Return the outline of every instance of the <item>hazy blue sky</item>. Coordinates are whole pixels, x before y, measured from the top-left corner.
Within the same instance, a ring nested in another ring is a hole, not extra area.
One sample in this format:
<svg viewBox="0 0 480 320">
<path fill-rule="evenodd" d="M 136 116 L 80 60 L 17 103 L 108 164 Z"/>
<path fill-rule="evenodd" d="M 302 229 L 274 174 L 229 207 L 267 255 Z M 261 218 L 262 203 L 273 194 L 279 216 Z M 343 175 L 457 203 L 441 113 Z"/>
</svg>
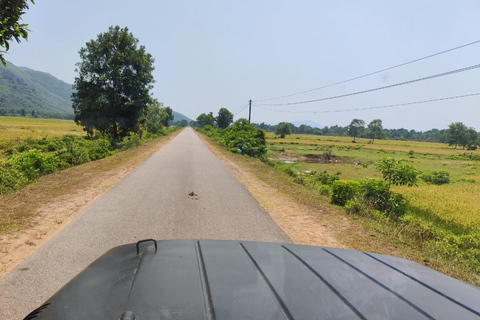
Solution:
<svg viewBox="0 0 480 320">
<path fill-rule="evenodd" d="M 165 104 L 193 119 L 203 112 L 217 112 L 222 106 L 236 112 L 250 100 L 261 100 L 315 88 L 375 71 L 475 41 L 480 39 L 480 1 L 442 0 L 362 1 L 358 0 L 342 1 L 230 0 L 200 1 L 38 0 L 24 16 L 24 22 L 29 23 L 32 30 L 28 41 L 12 47 L 6 58 L 14 64 L 50 73 L 69 83 L 74 83 L 75 63 L 79 61 L 78 50 L 88 41 L 112 25 L 126 26 L 156 59 L 154 96 Z M 311 120 L 323 125 L 348 125 L 353 118 L 360 118 L 368 122 L 376 118 L 383 119 L 384 127 L 423 130 L 446 127 L 453 121 L 461 121 L 480 130 L 480 95 L 456 100 L 374 110 L 318 114 L 277 112 L 253 107 L 252 121 L 274 124 L 283 121 Z M 480 92 L 480 68 L 445 77 L 349 97 L 308 104 L 267 108 L 288 111 L 324 111 L 383 106 Z M 384 86 L 474 65 L 480 64 L 480 43 L 413 64 L 333 87 L 266 103 L 290 102 L 317 99 Z M 246 108 L 235 117 L 249 116 Z"/>
</svg>

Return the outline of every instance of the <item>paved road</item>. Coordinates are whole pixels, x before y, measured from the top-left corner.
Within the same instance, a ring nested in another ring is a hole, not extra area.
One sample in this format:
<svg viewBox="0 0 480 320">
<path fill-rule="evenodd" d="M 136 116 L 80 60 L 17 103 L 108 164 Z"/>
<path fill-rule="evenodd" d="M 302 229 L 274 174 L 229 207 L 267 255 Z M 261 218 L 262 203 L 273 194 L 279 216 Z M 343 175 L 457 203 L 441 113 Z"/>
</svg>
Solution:
<svg viewBox="0 0 480 320">
<path fill-rule="evenodd" d="M 199 138 L 192 129 L 187 128 L 84 210 L 82 214 L 11 272 L 0 280 L 0 319 L 21 319 L 33 309 L 42 303 L 74 276 L 99 256 L 112 247 L 146 238 L 167 239 L 219 239 L 291 242 L 284 232 L 279 228 L 248 192 L 228 171 Z M 192 191 L 199 196 L 188 196 Z"/>
</svg>

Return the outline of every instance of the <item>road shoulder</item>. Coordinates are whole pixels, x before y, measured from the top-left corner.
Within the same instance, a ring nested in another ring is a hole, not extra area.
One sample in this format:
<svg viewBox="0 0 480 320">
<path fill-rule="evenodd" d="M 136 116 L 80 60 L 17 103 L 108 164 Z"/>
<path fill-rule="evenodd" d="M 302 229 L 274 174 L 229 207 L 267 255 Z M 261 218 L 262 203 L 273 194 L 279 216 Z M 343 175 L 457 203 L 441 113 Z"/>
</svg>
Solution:
<svg viewBox="0 0 480 320">
<path fill-rule="evenodd" d="M 12 232 L 0 234 L 0 279 L 39 248 L 48 240 L 66 226 L 82 212 L 92 202 L 138 166 L 156 151 L 175 137 L 181 130 L 103 159 L 67 169 L 43 177 L 37 182 L 12 194 L 3 195 L 0 207 L 0 214 L 16 216 L 12 220 Z"/>
</svg>

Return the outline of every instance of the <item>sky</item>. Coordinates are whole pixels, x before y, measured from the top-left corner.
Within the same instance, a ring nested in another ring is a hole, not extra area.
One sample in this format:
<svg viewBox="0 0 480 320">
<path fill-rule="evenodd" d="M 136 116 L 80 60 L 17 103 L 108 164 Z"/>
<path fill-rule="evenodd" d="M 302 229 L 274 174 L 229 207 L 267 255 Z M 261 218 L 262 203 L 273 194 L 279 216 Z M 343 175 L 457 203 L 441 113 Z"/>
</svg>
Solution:
<svg viewBox="0 0 480 320">
<path fill-rule="evenodd" d="M 12 45 L 6 59 L 16 65 L 47 72 L 68 83 L 73 83 L 76 76 L 75 65 L 80 60 L 78 50 L 112 25 L 126 26 L 155 59 L 153 96 L 174 110 L 194 119 L 201 113 L 216 112 L 223 107 L 235 113 L 235 119 L 248 116 L 248 100 L 252 100 L 252 122 L 274 124 L 284 121 L 314 121 L 321 126 L 348 125 L 354 117 L 369 122 L 374 119 L 382 119 L 384 128 L 403 128 L 426 131 L 433 128 L 446 129 L 450 123 L 459 121 L 480 131 L 480 95 L 434 102 L 375 109 L 344 111 L 340 110 L 371 108 L 480 93 L 480 68 L 470 70 L 432 79 L 361 94 L 310 103 L 278 106 L 265 105 L 323 99 L 387 86 L 480 64 L 480 43 L 475 44 L 411 64 L 326 88 L 279 99 L 260 101 L 314 89 L 360 76 L 480 40 L 480 0 L 375 0 L 336 1 L 314 0 L 291 1 L 283 0 L 236 0 L 178 1 L 152 0 L 133 1 L 119 0 L 37 0 L 23 16 L 23 22 L 29 24 L 31 31 L 28 41 Z"/>
</svg>

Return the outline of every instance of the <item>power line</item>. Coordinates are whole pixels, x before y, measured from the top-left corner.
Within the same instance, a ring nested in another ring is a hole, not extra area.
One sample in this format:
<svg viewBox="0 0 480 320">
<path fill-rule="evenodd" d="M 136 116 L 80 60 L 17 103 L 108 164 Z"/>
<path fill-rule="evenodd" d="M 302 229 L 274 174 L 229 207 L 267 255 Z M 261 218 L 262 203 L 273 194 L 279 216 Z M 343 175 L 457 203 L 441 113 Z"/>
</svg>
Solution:
<svg viewBox="0 0 480 320">
<path fill-rule="evenodd" d="M 247 107 L 248 105 L 248 101 L 245 105 L 245 103 L 243 104 L 239 107 L 233 110 L 232 113 L 237 114 L 235 113 L 240 112 L 244 110 L 246 105 Z"/>
<path fill-rule="evenodd" d="M 233 114 L 236 116 L 237 115 L 246 109 L 249 105 L 247 103 L 241 110 Z"/>
<path fill-rule="evenodd" d="M 439 101 L 450 100 L 469 97 L 476 96 L 480 95 L 480 91 L 479 93 L 475 93 L 469 94 L 450 97 L 439 98 L 437 99 L 427 100 L 412 102 L 398 104 L 394 104 L 374 107 L 357 108 L 351 109 L 335 110 L 313 111 L 299 111 L 281 110 L 268 108 L 258 105 L 253 104 L 256 107 L 261 108 L 267 110 L 278 112 L 295 113 L 306 113 L 310 114 L 331 113 L 345 112 L 356 111 L 376 109 L 388 108 L 418 104 L 435 102 Z"/>
<path fill-rule="evenodd" d="M 256 105 L 271 106 L 278 106 L 295 105 L 316 102 L 335 99 L 371 92 L 395 87 L 399 86 L 413 83 L 427 80 L 453 74 L 480 68 L 480 64 L 467 67 L 442 73 L 422 78 L 407 81 L 399 83 L 381 87 L 351 93 L 340 95 L 325 98 L 303 101 L 286 103 L 272 104 L 258 104 Z"/>
<path fill-rule="evenodd" d="M 478 40 L 473 42 L 469 43 L 453 48 L 446 50 L 430 55 L 400 64 L 373 72 L 352 78 L 320 87 L 312 89 L 299 92 L 277 97 L 266 99 L 260 100 L 255 101 L 257 102 L 261 102 L 279 99 L 307 93 L 314 91 L 319 90 L 352 81 L 373 75 L 400 67 L 417 62 L 430 58 L 443 54 L 456 50 L 469 46 L 480 43 L 480 40 Z"/>
</svg>

